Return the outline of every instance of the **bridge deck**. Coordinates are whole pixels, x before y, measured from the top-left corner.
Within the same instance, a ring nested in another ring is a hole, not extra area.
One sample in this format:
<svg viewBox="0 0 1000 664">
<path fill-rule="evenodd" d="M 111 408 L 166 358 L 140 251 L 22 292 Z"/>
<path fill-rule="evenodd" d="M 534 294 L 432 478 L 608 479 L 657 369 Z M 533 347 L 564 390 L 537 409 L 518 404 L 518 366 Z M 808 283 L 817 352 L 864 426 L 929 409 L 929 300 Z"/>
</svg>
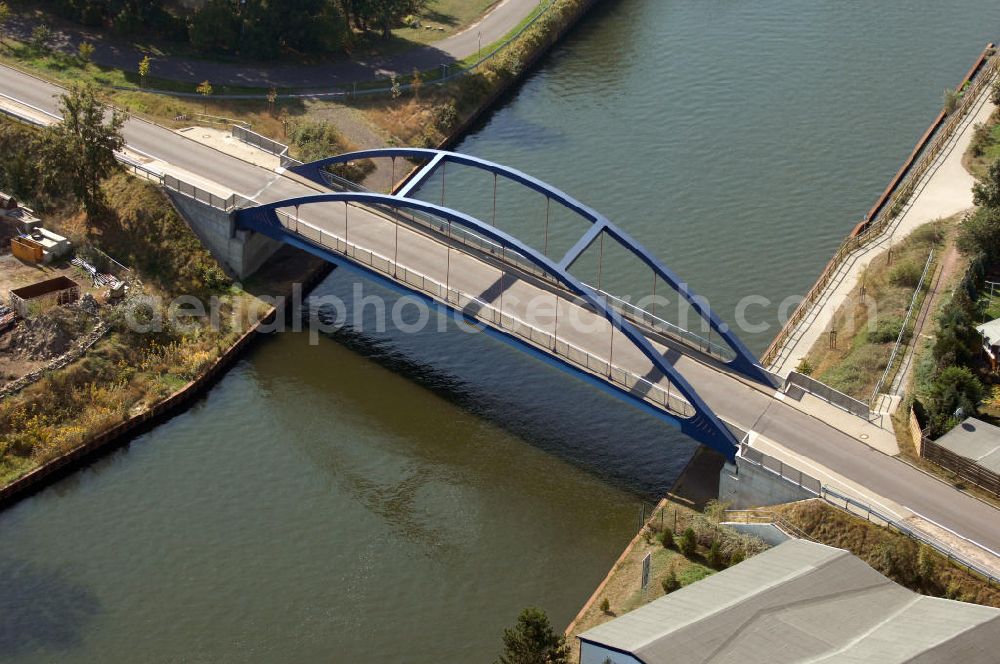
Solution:
<svg viewBox="0 0 1000 664">
<path fill-rule="evenodd" d="M 711 407 L 728 419 L 744 424 L 805 462 L 798 467 L 868 503 L 891 504 L 898 511 L 914 513 L 1000 552 L 1000 522 L 994 509 L 898 460 L 880 453 L 848 435 L 753 388 L 724 376 L 710 366 L 679 357 L 676 364 Z M 148 153 L 171 172 L 184 171 L 197 174 L 245 197 L 267 202 L 276 201 L 317 193 L 315 189 L 194 142 L 170 130 L 133 118 L 126 123 L 125 134 L 130 148 Z M 41 108 L 50 113 L 58 112 L 57 96 L 64 91 L 56 86 L 5 68 L 0 68 L 0 89 L 21 101 Z M 311 222 L 314 215 L 303 210 Z"/>
</svg>

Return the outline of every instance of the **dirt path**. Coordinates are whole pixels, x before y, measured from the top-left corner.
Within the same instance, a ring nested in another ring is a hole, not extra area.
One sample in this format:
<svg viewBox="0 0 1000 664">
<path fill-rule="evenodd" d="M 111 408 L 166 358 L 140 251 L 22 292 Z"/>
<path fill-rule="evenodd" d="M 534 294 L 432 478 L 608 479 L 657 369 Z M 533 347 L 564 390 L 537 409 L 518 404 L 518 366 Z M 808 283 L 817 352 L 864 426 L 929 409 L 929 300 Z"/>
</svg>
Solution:
<svg viewBox="0 0 1000 664">
<path fill-rule="evenodd" d="M 944 250 L 929 295 L 925 298 L 915 323 L 912 338 L 916 340 L 907 351 L 902 361 L 902 365 L 892 385 L 892 393 L 898 393 L 901 387 L 909 385 L 914 367 L 914 359 L 919 348 L 933 340 L 933 329 L 934 319 L 933 312 L 937 311 L 944 297 L 950 293 L 955 279 L 964 272 L 965 262 L 957 248 L 954 236 L 951 236 Z"/>
</svg>

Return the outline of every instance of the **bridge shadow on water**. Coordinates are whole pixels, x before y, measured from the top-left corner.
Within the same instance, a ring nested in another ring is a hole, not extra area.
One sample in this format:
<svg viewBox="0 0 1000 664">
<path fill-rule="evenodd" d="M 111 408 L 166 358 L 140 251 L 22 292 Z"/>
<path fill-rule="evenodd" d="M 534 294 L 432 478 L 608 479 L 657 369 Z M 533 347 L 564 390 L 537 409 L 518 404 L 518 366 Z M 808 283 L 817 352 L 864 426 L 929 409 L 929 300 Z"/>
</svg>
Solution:
<svg viewBox="0 0 1000 664">
<path fill-rule="evenodd" d="M 378 309 L 369 304 L 357 312 L 352 301 L 355 276 L 338 269 L 312 292 L 311 297 L 334 296 L 345 303 L 343 324 L 328 337 L 445 397 L 466 410 L 501 427 L 534 446 L 582 468 L 617 487 L 654 500 L 669 490 L 699 445 L 663 421 L 591 385 L 573 373 L 559 369 L 521 349 L 516 342 L 506 343 L 485 333 L 468 333 L 444 313 L 431 312 L 430 322 L 414 333 L 396 328 L 388 315 L 380 332 Z M 401 295 L 363 280 L 364 296 L 384 298 L 386 312 L 391 312 Z M 402 324 L 414 327 L 420 315 L 415 306 L 402 308 Z M 322 305 L 315 314 L 325 325 L 332 326 L 338 312 Z"/>
</svg>

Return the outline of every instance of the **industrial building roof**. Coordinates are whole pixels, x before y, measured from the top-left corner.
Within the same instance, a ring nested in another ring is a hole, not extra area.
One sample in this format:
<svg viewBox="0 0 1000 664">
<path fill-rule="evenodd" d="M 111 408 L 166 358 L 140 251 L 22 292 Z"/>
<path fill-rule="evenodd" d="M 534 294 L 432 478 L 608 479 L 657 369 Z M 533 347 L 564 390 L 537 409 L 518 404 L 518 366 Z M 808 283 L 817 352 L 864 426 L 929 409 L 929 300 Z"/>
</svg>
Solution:
<svg viewBox="0 0 1000 664">
<path fill-rule="evenodd" d="M 802 540 L 790 540 L 724 571 L 679 590 L 581 635 L 580 639 L 632 654 L 644 664 L 785 664 L 815 662 L 826 664 L 901 664 L 905 662 L 983 664 L 995 664 L 1000 650 L 1000 609 L 922 596 L 895 584 L 849 552 Z"/>
<path fill-rule="evenodd" d="M 1000 427 L 970 417 L 937 440 L 937 444 L 990 470 L 995 473 L 1000 474 Z"/>
</svg>

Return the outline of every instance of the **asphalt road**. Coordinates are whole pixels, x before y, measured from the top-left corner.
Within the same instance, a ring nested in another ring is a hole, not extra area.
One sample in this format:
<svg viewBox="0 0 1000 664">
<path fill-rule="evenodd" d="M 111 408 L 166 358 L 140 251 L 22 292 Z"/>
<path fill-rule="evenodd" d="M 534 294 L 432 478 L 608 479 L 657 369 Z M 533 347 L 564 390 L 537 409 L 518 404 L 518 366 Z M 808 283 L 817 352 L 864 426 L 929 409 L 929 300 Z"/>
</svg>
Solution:
<svg viewBox="0 0 1000 664">
<path fill-rule="evenodd" d="M 876 496 L 891 501 L 993 551 L 1000 551 L 1000 512 L 890 456 L 881 453 L 812 416 L 691 357 L 676 354 L 660 344 L 660 350 L 676 360 L 675 365 L 714 411 L 726 421 L 756 433 L 867 489 Z M 209 148 L 170 130 L 132 118 L 125 131 L 129 146 L 263 203 L 316 192 L 301 183 Z M 398 250 L 398 263 L 496 305 L 501 292 L 497 285 L 500 273 L 494 266 L 452 250 L 450 262 L 443 244 L 411 229 L 400 227 L 398 246 L 394 225 L 375 214 L 351 207 L 349 241 L 390 257 Z M 0 66 L 0 93 L 56 113 L 59 88 Z M 599 357 L 608 357 L 609 329 L 604 320 L 591 320 L 589 333 L 580 331 L 595 315 L 581 309 L 574 312 L 583 324 L 577 328 L 560 325 L 558 336 Z M 528 319 L 527 303 L 538 298 L 554 299 L 553 292 L 542 283 L 508 278 L 504 286 L 504 312 Z M 301 208 L 300 219 L 340 237 L 345 236 L 343 205 L 334 203 Z M 620 336 L 614 345 L 614 363 L 643 376 L 651 369 L 651 363 Z M 559 300 L 559 320 L 566 321 L 574 303 Z M 550 330 L 554 321 L 535 315 L 536 327 Z"/>
<path fill-rule="evenodd" d="M 207 79 L 217 86 L 223 84 L 252 87 L 280 87 L 317 90 L 387 78 L 392 74 L 409 74 L 414 68 L 423 71 L 461 60 L 477 53 L 480 42 L 485 47 L 502 38 L 538 5 L 538 0 L 504 0 L 476 24 L 456 34 L 429 45 L 415 45 L 410 49 L 387 56 L 373 56 L 357 53 L 347 60 L 311 65 L 301 65 L 266 63 L 224 62 L 151 54 L 151 76 L 196 84 Z M 54 31 L 53 44 L 60 50 L 76 53 L 79 44 L 84 41 L 92 43 L 96 48 L 91 59 L 97 64 L 135 73 L 146 52 L 126 40 L 109 40 L 107 36 L 89 29 L 66 24 Z M 20 40 L 28 40 L 37 22 L 19 16 L 4 26 L 4 30 Z"/>
</svg>

